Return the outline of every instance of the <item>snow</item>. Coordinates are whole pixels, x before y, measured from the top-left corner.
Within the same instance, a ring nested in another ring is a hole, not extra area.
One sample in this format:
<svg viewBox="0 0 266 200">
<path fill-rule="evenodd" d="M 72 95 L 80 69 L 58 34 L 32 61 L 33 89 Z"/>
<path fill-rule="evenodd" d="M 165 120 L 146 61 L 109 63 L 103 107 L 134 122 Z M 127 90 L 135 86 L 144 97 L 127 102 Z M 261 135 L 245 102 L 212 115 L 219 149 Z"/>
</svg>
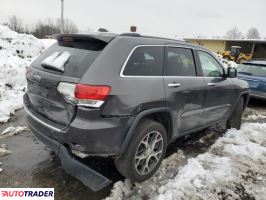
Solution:
<svg viewBox="0 0 266 200">
<path fill-rule="evenodd" d="M 24 126 L 20 126 L 14 127 L 15 126 L 11 126 L 7 128 L 0 134 L 0 139 L 11 136 L 18 135 L 18 134 L 29 130 L 28 128 Z"/>
<path fill-rule="evenodd" d="M 4 123 L 8 121 L 11 115 L 13 115 L 15 111 L 23 107 L 22 98 L 24 93 L 26 89 L 26 81 L 25 77 L 26 69 L 36 57 L 42 53 L 47 47 L 55 42 L 55 40 L 49 39 L 42 40 L 38 39 L 31 35 L 25 34 L 20 34 L 10 30 L 7 26 L 0 25 L 0 90 L 0 123 Z"/>
<path fill-rule="evenodd" d="M 222 55 L 215 52 L 212 53 L 222 62 L 222 63 L 227 70 L 228 67 L 237 68 L 238 66 L 238 64 L 237 63 L 233 61 L 229 61 L 223 58 Z"/>
<path fill-rule="evenodd" d="M 48 68 L 52 68 L 58 70 L 62 72 L 64 72 L 64 67 L 65 65 L 69 60 L 71 56 L 72 55 L 68 52 L 66 51 L 61 54 L 59 52 L 55 52 L 42 61 L 41 65 Z"/>
<path fill-rule="evenodd" d="M 155 199 L 159 200 L 190 199 L 198 200 L 203 199 L 256 199 L 260 200 L 265 199 L 266 193 L 266 123 L 253 123 L 247 122 L 242 125 L 241 130 L 230 129 L 211 146 L 206 153 L 200 154 L 196 157 L 188 159 L 185 165 L 180 165 L 185 156 L 180 152 L 175 153 L 164 160 L 158 172 L 150 179 L 141 183 L 130 184 L 129 180 L 117 182 L 113 188 L 110 196 L 106 198 L 107 200 L 120 199 Z"/>
<path fill-rule="evenodd" d="M 12 154 L 12 151 L 8 150 L 6 144 L 2 144 L 0 147 L 0 157 L 3 156 L 7 155 Z"/>
</svg>

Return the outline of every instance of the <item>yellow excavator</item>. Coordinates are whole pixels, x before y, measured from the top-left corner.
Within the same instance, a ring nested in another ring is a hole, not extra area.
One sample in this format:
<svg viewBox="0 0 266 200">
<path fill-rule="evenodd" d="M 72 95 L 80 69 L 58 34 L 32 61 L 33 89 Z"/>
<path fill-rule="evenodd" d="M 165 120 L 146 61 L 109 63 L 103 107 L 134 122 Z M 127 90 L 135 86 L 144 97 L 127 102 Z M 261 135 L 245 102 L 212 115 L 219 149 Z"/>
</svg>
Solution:
<svg viewBox="0 0 266 200">
<path fill-rule="evenodd" d="M 231 46 L 231 50 L 229 51 L 225 51 L 221 52 L 222 55 L 224 59 L 228 60 L 229 61 L 233 61 L 237 63 L 243 63 L 241 62 L 249 60 L 253 57 L 252 56 L 251 54 L 247 54 L 241 53 L 241 47 L 239 46 Z"/>
</svg>

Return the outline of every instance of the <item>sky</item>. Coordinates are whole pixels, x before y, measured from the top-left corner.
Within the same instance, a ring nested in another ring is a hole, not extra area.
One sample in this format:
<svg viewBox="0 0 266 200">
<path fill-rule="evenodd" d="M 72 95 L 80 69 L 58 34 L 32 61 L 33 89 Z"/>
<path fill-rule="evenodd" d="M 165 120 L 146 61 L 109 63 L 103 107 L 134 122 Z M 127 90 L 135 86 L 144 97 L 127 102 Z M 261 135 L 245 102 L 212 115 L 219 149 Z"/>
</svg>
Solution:
<svg viewBox="0 0 266 200">
<path fill-rule="evenodd" d="M 101 27 L 107 28 L 109 31 L 117 33 L 128 32 L 131 25 L 137 26 L 138 32 L 144 34 L 171 37 L 190 37 L 205 36 L 209 37 L 216 36 L 224 36 L 227 31 L 235 26 L 245 35 L 249 27 L 255 27 L 259 30 L 261 37 L 266 38 L 266 0 L 172 0 L 79 0 L 65 0 L 65 17 L 70 19 L 77 24 L 80 31 L 85 31 L 89 29 L 96 30 Z M 22 19 L 25 24 L 33 25 L 40 20 L 44 20 L 48 18 L 60 18 L 60 8 L 61 0 L 0 0 L 0 23 L 7 21 L 9 16 L 15 14 Z"/>
</svg>

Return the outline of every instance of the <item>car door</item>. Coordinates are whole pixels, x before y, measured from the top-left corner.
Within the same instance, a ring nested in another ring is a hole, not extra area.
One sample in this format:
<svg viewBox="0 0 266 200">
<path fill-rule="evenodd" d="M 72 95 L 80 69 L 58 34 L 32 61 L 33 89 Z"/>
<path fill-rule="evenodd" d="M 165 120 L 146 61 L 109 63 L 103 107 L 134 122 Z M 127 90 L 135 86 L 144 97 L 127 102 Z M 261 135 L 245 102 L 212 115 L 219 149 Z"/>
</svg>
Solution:
<svg viewBox="0 0 266 200">
<path fill-rule="evenodd" d="M 173 121 L 173 131 L 174 137 L 185 132 L 193 129 L 202 125 L 203 121 L 204 95 L 205 85 L 204 80 L 198 77 L 194 59 L 193 51 L 189 48 L 181 47 L 168 46 L 165 51 L 164 76 L 164 81 L 166 97 L 166 102 L 167 106 L 171 108 L 172 115 Z"/>
<path fill-rule="evenodd" d="M 206 124 L 220 120 L 228 118 L 233 104 L 235 101 L 237 93 L 233 83 L 232 79 L 227 77 L 225 74 L 225 70 L 217 60 L 209 52 L 203 51 L 198 50 L 197 52 L 199 64 L 202 71 L 203 80 L 205 81 L 206 89 L 206 96 L 204 107 L 204 114 L 205 112 L 204 120 L 205 118 L 204 124 Z"/>
</svg>

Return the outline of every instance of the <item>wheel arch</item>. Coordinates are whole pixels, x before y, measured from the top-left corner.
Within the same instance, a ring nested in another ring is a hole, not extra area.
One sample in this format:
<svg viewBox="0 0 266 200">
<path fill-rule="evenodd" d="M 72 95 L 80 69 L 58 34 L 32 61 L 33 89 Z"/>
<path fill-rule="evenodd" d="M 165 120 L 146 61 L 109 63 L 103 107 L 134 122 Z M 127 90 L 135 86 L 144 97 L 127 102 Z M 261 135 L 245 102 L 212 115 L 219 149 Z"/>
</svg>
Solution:
<svg viewBox="0 0 266 200">
<path fill-rule="evenodd" d="M 130 142 L 133 137 L 134 137 L 135 131 L 139 123 L 144 119 L 151 119 L 160 123 L 164 126 L 167 132 L 167 135 L 168 139 L 171 138 L 172 135 L 173 125 L 171 113 L 169 108 L 163 107 L 159 108 L 156 108 L 145 110 L 137 114 L 129 129 L 126 134 L 126 136 L 123 142 L 121 147 L 120 154 L 121 154 L 125 153 Z M 169 144 L 169 139 L 168 142 Z"/>
<path fill-rule="evenodd" d="M 244 102 L 244 103 L 243 107 L 244 111 L 247 106 L 249 101 L 250 96 L 248 91 L 244 91 L 242 92 L 241 92 L 235 102 L 232 110 L 230 114 L 230 116 L 231 116 L 235 109 L 237 105 L 237 102 L 238 104 L 240 98 L 242 97 Z"/>
</svg>

